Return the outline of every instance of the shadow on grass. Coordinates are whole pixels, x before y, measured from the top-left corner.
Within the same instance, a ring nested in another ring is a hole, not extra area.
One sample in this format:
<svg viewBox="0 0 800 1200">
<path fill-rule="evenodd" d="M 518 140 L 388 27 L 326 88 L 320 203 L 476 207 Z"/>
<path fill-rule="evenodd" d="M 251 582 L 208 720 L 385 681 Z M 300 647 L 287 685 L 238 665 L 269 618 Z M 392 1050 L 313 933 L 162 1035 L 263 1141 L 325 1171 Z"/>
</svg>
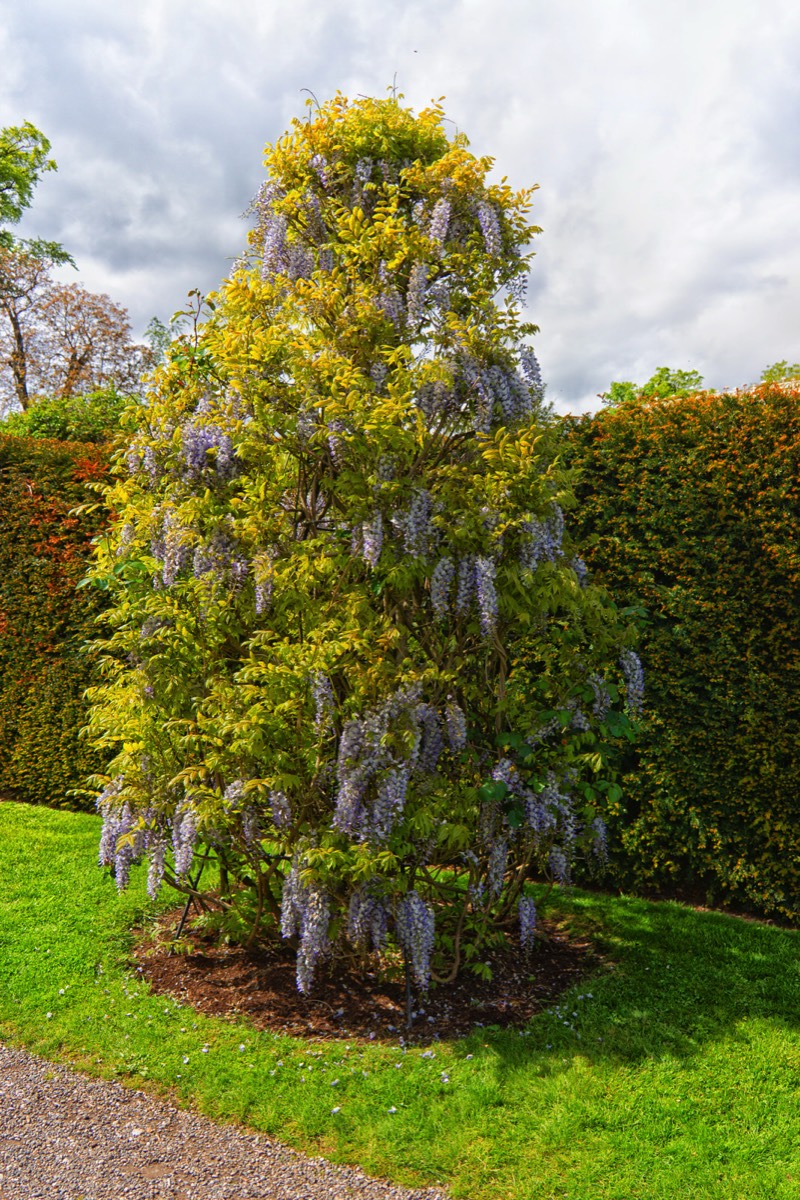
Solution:
<svg viewBox="0 0 800 1200">
<path fill-rule="evenodd" d="M 545 1012 L 537 1016 L 522 1034 L 493 1027 L 475 1032 L 458 1044 L 458 1054 L 493 1054 L 506 1072 L 528 1067 L 534 1056 L 553 1071 L 565 1070 L 579 1056 L 593 1064 L 604 1061 L 633 1066 L 647 1060 L 670 1059 L 689 1060 L 715 1042 L 749 1042 L 753 1020 L 792 1030 L 800 1029 L 800 932 L 725 914 L 694 909 L 672 901 L 658 902 L 577 892 L 555 896 L 551 907 L 577 932 L 590 935 L 606 959 L 606 965 Z"/>
</svg>

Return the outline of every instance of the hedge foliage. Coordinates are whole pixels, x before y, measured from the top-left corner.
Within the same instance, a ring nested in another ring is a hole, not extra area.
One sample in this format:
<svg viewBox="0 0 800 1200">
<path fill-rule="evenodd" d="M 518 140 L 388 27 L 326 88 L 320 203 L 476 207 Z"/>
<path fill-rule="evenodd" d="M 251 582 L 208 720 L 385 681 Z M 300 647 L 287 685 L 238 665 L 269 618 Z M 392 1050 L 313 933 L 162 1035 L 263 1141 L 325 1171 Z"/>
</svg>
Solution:
<svg viewBox="0 0 800 1200">
<path fill-rule="evenodd" d="M 111 443 L 119 430 L 122 413 L 131 398 L 120 394 L 111 386 L 92 393 L 67 396 L 41 396 L 27 410 L 14 412 L 8 415 L 0 428 L 0 433 L 39 439 L 97 443 Z"/>
<path fill-rule="evenodd" d="M 87 569 L 92 537 L 108 519 L 105 512 L 76 515 L 71 510 L 95 498 L 86 484 L 104 477 L 107 461 L 97 446 L 0 435 L 0 797 L 67 808 L 85 807 L 91 802 L 69 792 L 86 787 L 86 776 L 103 768 L 103 761 L 78 734 L 87 721 L 83 693 L 91 680 L 92 660 L 81 648 L 96 632 L 92 622 L 103 596 L 95 590 L 76 588 Z"/>
<path fill-rule="evenodd" d="M 645 725 L 631 762 L 626 797 L 615 821 L 618 865 L 627 881 L 653 886 L 705 882 L 712 894 L 795 917 L 800 908 L 800 477 L 800 384 L 770 383 L 745 392 L 635 401 L 571 423 L 572 461 L 583 469 L 580 536 L 595 535 L 586 561 L 621 603 L 642 604 L 648 609 L 641 650 L 648 686 Z"/>
</svg>

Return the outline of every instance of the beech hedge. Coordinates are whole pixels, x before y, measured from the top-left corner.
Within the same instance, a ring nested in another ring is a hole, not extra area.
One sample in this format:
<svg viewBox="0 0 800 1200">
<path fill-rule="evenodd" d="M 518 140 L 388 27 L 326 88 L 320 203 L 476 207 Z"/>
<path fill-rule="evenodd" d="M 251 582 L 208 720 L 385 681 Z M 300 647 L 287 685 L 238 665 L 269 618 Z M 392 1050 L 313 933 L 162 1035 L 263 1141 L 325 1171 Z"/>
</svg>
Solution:
<svg viewBox="0 0 800 1200">
<path fill-rule="evenodd" d="M 83 693 L 92 679 L 93 659 L 84 647 L 95 634 L 94 618 L 104 600 L 101 592 L 77 587 L 88 568 L 92 538 L 109 519 L 105 510 L 75 514 L 75 507 L 96 499 L 88 485 L 106 475 L 106 453 L 99 446 L 0 435 L 0 798 L 65 808 L 93 807 L 86 776 L 103 769 L 104 759 L 79 734 L 87 719 Z"/>
<path fill-rule="evenodd" d="M 800 903 L 800 385 L 771 383 L 748 391 L 635 401 L 567 422 L 572 463 L 582 469 L 576 534 L 591 569 L 623 605 L 642 605 L 646 611 L 640 652 L 647 679 L 646 711 L 640 737 L 628 763 L 627 784 L 612 823 L 615 867 L 622 882 L 653 888 L 705 888 L 709 896 L 796 918 Z"/>
</svg>

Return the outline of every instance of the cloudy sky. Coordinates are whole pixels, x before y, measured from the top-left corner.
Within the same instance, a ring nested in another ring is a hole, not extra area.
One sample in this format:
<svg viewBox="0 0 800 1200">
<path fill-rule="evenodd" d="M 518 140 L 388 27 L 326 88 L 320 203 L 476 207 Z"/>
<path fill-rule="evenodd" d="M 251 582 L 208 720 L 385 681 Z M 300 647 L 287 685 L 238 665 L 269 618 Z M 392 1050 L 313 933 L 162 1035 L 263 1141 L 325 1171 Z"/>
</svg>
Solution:
<svg viewBox="0 0 800 1200">
<path fill-rule="evenodd" d="M 51 140 L 59 171 L 43 178 L 21 232 L 58 239 L 73 253 L 82 284 L 126 306 L 139 337 L 153 314 L 167 320 L 194 286 L 208 292 L 222 281 L 247 237 L 243 212 L 262 179 L 262 151 L 303 109 L 306 88 L 322 101 L 335 93 L 385 95 L 393 80 L 415 110 L 444 95 L 448 117 L 514 186 L 539 185 L 532 219 L 544 230 L 537 240 L 529 297 L 530 318 L 542 328 L 535 342 L 550 398 L 562 412 L 595 409 L 598 395 L 614 379 L 646 380 L 659 365 L 699 370 L 710 387 L 734 387 L 756 381 L 765 365 L 780 359 L 800 360 L 800 11 L 797 0 L 336 0 L 28 0 L 0 0 L 0 127 L 31 119 Z"/>
</svg>

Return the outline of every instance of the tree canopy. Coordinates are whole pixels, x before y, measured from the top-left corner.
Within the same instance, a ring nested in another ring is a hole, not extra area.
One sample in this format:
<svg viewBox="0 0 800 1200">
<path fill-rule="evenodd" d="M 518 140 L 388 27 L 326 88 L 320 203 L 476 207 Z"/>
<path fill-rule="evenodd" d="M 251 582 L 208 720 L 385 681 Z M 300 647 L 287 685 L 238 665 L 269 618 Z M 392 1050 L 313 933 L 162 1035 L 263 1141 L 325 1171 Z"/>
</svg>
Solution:
<svg viewBox="0 0 800 1200">
<path fill-rule="evenodd" d="M 763 370 L 760 377 L 760 381 L 765 383 L 786 382 L 800 378 L 800 363 L 790 363 L 786 360 L 780 360 L 770 365 Z"/>
<path fill-rule="evenodd" d="M 629 381 L 616 381 L 611 383 L 607 392 L 601 393 L 600 397 L 606 406 L 614 406 L 635 401 L 638 397 L 653 398 L 665 398 L 671 396 L 685 397 L 701 390 L 703 386 L 703 378 L 697 371 L 677 370 L 661 366 L 646 383 L 639 385 Z"/>
<path fill-rule="evenodd" d="M 0 250 L 23 249 L 36 257 L 53 262 L 71 262 L 70 256 L 58 243 L 37 238 L 20 240 L 15 238 L 7 226 L 16 225 L 32 202 L 33 192 L 43 173 L 57 170 L 56 162 L 48 156 L 51 148 L 49 140 L 31 123 L 26 121 L 20 126 L 10 126 L 0 130 Z"/>
</svg>

